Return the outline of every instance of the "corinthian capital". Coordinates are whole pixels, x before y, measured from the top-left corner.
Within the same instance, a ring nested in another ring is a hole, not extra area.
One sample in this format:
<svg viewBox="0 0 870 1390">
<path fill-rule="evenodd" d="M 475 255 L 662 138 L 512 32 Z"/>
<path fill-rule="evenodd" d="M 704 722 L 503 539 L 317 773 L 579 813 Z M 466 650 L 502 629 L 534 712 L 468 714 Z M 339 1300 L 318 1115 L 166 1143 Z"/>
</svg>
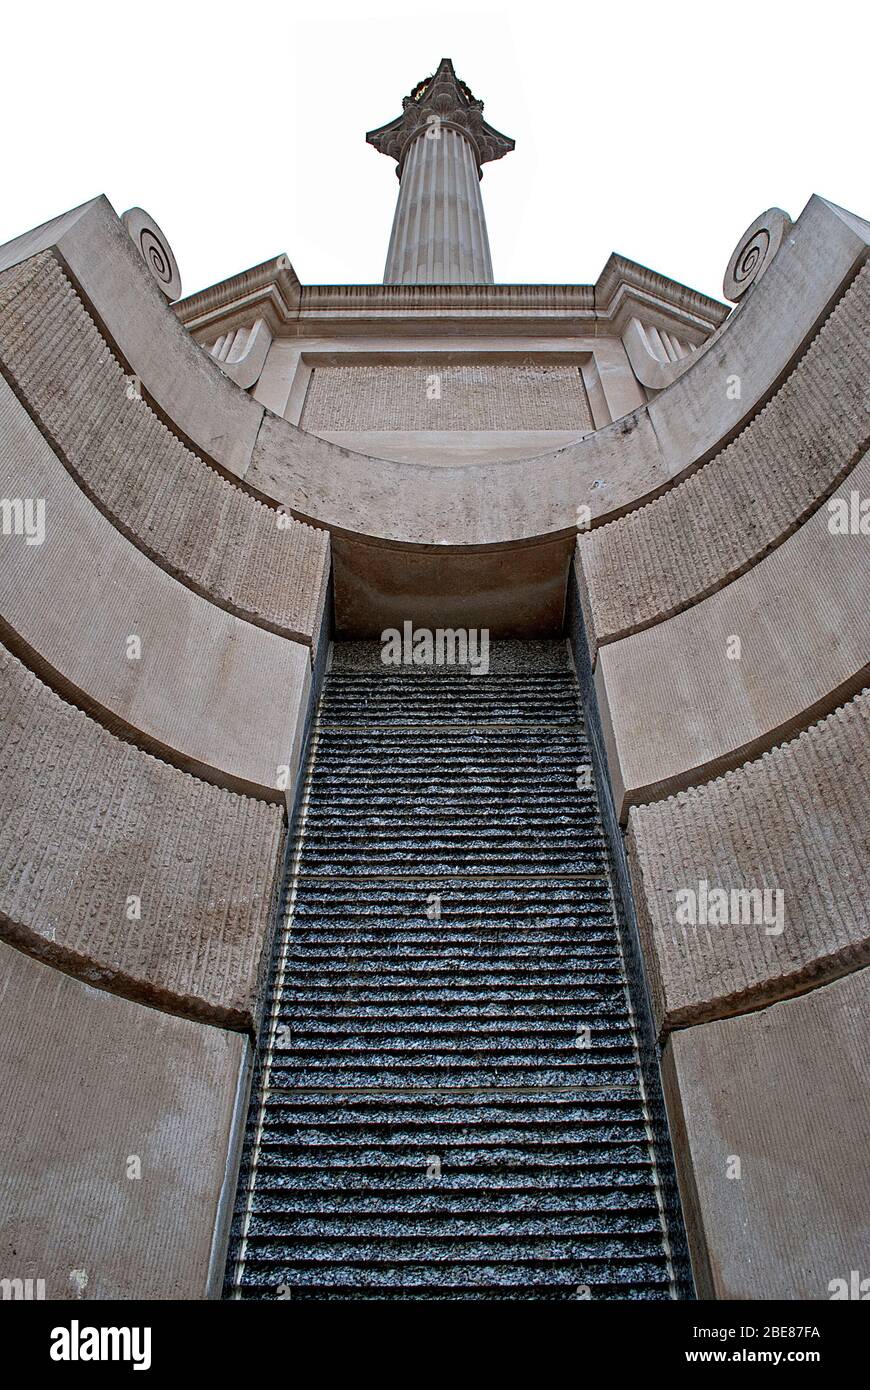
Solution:
<svg viewBox="0 0 870 1390">
<path fill-rule="evenodd" d="M 400 176 L 404 156 L 410 144 L 419 136 L 437 137 L 442 128 L 457 130 L 467 139 L 474 152 L 478 171 L 485 162 L 501 158 L 515 148 L 515 142 L 490 126 L 483 118 L 483 104 L 456 75 L 450 58 L 442 60 L 435 74 L 419 83 L 403 101 L 403 114 L 382 127 L 368 132 L 366 140 L 380 152 L 398 161 Z"/>
</svg>

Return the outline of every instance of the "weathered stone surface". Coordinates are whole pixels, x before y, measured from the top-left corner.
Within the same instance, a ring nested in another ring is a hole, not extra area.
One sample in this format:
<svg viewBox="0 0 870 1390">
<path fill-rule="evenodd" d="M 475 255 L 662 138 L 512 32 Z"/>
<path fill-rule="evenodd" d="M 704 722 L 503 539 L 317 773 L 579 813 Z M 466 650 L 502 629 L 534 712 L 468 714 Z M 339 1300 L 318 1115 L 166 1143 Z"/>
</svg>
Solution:
<svg viewBox="0 0 870 1390">
<path fill-rule="evenodd" d="M 143 399 L 139 383 L 124 370 L 57 261 L 47 252 L 3 274 L 0 289 L 0 361 L 18 392 L 77 480 L 116 526 L 157 563 L 183 583 L 229 611 L 280 634 L 311 645 L 319 627 L 328 579 L 329 543 L 326 533 L 285 517 L 279 526 L 277 513 L 219 475 L 181 443 Z"/>
<path fill-rule="evenodd" d="M 698 1294 L 705 1299 L 830 1299 L 833 1280 L 844 1280 L 848 1290 L 852 1270 L 867 1278 L 867 1213 L 870 1208 L 870 1029 L 870 971 L 864 969 L 805 995 L 741 1017 L 692 1027 L 671 1034 L 664 1052 L 663 1073 Z M 740 1161 L 740 1177 L 728 1177 L 736 1159 Z"/>
<path fill-rule="evenodd" d="M 778 744 L 851 697 L 867 683 L 870 652 L 870 606 L 866 603 L 870 570 L 866 537 L 856 527 L 848 534 L 831 533 L 832 512 L 827 502 L 774 552 L 712 596 L 660 624 L 600 648 L 595 680 L 617 810 L 623 820 L 629 806 L 654 800 L 717 775 Z M 865 498 L 870 490 L 870 452 L 835 490 L 850 506 L 855 495 Z"/>
<path fill-rule="evenodd" d="M 796 993 L 870 963 L 870 875 L 865 811 L 870 740 L 870 690 L 790 742 L 710 783 L 653 805 L 631 809 L 626 843 L 656 1025 L 659 1031 L 746 1010 Z M 702 881 L 709 889 L 781 891 L 781 930 L 777 932 L 776 899 L 768 899 L 768 918 L 705 924 L 678 922 L 679 891 L 689 889 L 699 894 Z"/>
<path fill-rule="evenodd" d="M 46 1300 L 197 1299 L 218 1292 L 224 1241 L 221 1201 L 225 1185 L 234 1186 L 233 1135 L 238 1096 L 243 1100 L 249 1043 L 241 1036 L 173 1017 L 88 986 L 0 943 L 0 985 L 4 1040 L 0 1062 L 0 1277 L 43 1279 Z"/>
<path fill-rule="evenodd" d="M 0 535 L 0 629 L 13 649 L 59 691 L 110 728 L 187 771 L 238 791 L 281 802 L 284 785 L 295 779 L 311 688 L 310 649 L 241 620 L 190 591 L 147 558 L 95 507 L 61 463 L 4 379 L 0 376 L 0 497 L 41 499 L 45 506 L 43 541 L 36 545 L 16 533 Z M 131 635 L 139 645 L 131 660 Z"/>
<path fill-rule="evenodd" d="M 13 944 L 84 979 L 160 1008 L 236 1028 L 251 1027 L 269 941 L 284 838 L 281 808 L 204 784 L 123 742 L 49 690 L 12 655 L 0 647 L 0 722 L 4 773 L 0 793 L 0 933 Z"/>
<path fill-rule="evenodd" d="M 870 381 L 870 268 L 864 269 L 839 303 L 802 359 L 772 400 L 730 445 L 692 476 L 643 508 L 579 538 L 578 547 L 588 635 L 592 649 L 662 620 L 702 599 L 756 562 L 802 522 L 853 465 L 870 444 L 870 415 L 866 406 Z"/>
</svg>

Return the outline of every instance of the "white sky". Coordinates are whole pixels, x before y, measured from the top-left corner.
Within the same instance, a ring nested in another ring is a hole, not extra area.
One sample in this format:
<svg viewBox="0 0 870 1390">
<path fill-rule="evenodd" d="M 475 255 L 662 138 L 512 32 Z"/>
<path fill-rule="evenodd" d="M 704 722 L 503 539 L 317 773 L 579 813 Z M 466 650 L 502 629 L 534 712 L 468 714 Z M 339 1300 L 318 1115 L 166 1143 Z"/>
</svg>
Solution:
<svg viewBox="0 0 870 1390">
<path fill-rule="evenodd" d="M 497 281 L 591 283 L 613 249 L 718 298 L 726 261 L 741 232 L 763 209 L 775 204 L 796 217 L 813 191 L 870 216 L 867 135 L 869 5 L 863 0 L 816 3 L 603 0 L 588 5 L 529 0 L 457 5 L 266 1 L 149 0 L 145 5 L 88 0 L 5 6 L 0 33 L 4 57 L 0 104 L 3 150 L 0 243 L 103 191 L 119 212 L 140 204 L 162 225 L 177 256 L 187 294 L 284 251 L 304 283 L 380 283 L 396 194 L 395 164 L 365 145 L 364 133 L 401 113 L 401 98 L 446 55 L 485 106 L 486 119 L 518 142 L 514 153 L 485 167 L 482 186 Z"/>
</svg>

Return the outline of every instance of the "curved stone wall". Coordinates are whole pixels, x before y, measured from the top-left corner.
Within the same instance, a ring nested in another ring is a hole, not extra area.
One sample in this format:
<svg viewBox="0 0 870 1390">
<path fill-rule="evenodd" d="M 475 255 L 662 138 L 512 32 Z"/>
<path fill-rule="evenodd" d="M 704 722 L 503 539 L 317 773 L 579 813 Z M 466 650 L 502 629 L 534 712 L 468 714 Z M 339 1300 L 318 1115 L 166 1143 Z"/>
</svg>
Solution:
<svg viewBox="0 0 870 1390">
<path fill-rule="evenodd" d="M 865 588 L 855 582 L 857 576 L 867 577 L 866 537 L 859 532 L 832 535 L 830 503 L 825 504 L 775 551 L 714 595 L 660 624 L 600 648 L 595 680 L 617 810 L 623 820 L 629 805 L 653 800 L 711 777 L 780 742 L 847 699 L 867 682 L 870 647 L 870 612 Z M 854 492 L 866 498 L 870 484 L 869 453 L 835 491 L 848 505 Z"/>
<path fill-rule="evenodd" d="M 827 496 L 870 444 L 870 336 L 870 268 L 863 268 L 799 363 L 773 398 L 735 440 L 696 473 L 649 504 L 578 539 L 584 613 L 592 650 L 678 613 L 737 576 L 783 540 Z"/>
<path fill-rule="evenodd" d="M 264 410 L 226 377 L 211 357 L 181 329 L 127 230 L 107 199 L 102 195 L 24 234 L 0 249 L 0 270 L 13 266 L 50 247 L 80 290 L 126 369 L 144 383 L 164 419 L 171 420 L 178 431 L 226 471 L 240 477 L 245 474 Z"/>
<path fill-rule="evenodd" d="M 865 534 L 832 531 L 827 497 L 866 499 L 870 486 L 867 434 L 867 223 L 815 197 L 721 330 L 652 402 L 576 443 L 533 459 L 425 467 L 356 455 L 270 414 L 230 381 L 177 322 L 109 203 L 98 198 L 0 251 L 0 358 L 9 384 L 0 407 L 16 478 L 56 499 L 71 527 L 28 553 L 20 535 L 2 538 L 13 565 L 0 583 L 0 619 L 26 664 L 0 651 L 5 778 L 0 797 L 0 935 L 33 957 L 130 999 L 233 1029 L 254 1029 L 283 837 L 280 808 L 189 777 L 184 765 L 267 795 L 275 753 L 299 744 L 308 701 L 307 663 L 321 629 L 327 590 L 327 529 L 336 551 L 336 589 L 346 616 L 359 606 L 361 627 L 411 614 L 434 626 L 460 611 L 465 625 L 559 624 L 581 506 L 602 529 L 581 540 L 596 686 L 616 809 L 629 820 L 629 851 L 656 1020 L 662 1035 L 684 1197 L 692 1219 L 699 1284 L 722 1298 L 801 1288 L 802 1246 L 779 1283 L 771 1274 L 777 1243 L 760 1248 L 745 1279 L 746 1229 L 777 1229 L 770 1182 L 721 1185 L 723 1154 L 756 1153 L 769 1129 L 772 1164 L 793 1144 L 809 1202 L 823 1259 L 853 1259 L 851 1202 L 820 1177 L 826 1131 L 849 1103 L 850 1144 L 861 1128 L 850 1076 L 836 1076 L 836 1105 L 815 1097 L 802 1137 L 777 1109 L 776 1090 L 824 1089 L 829 1038 L 848 1048 L 865 983 L 868 937 L 854 896 L 867 877 L 860 846 L 863 736 L 870 635 Z M 672 895 L 700 884 L 785 893 L 783 931 L 670 938 Z M 146 644 L 161 649 L 146 691 L 109 654 L 147 608 Z M 816 1051 L 791 1068 L 791 1031 L 807 1025 Z M 60 697 L 65 693 L 124 734 L 124 741 Z M 283 531 L 276 525 L 276 502 L 298 519 Z M 59 981 L 66 1004 L 86 986 Z M 157 747 L 179 765 L 170 767 L 142 750 Z"/>
<path fill-rule="evenodd" d="M 43 543 L 31 545 L 22 535 L 0 535 L 0 629 L 9 644 L 53 686 L 115 732 L 207 780 L 274 801 L 284 800 L 282 767 L 295 776 L 311 689 L 310 654 L 306 648 L 246 623 L 190 592 L 142 554 L 93 506 L 58 459 L 4 380 L 0 377 L 0 496 L 39 499 L 45 505 Z"/>
<path fill-rule="evenodd" d="M 0 275 L 0 366 L 82 487 L 119 529 L 167 571 L 196 592 L 249 621 L 311 646 L 317 640 L 328 577 L 329 536 L 270 509 L 202 463 L 153 412 L 142 394 L 142 383 L 125 372 L 59 264 L 46 252 Z"/>
<path fill-rule="evenodd" d="M 23 950 L 90 983 L 179 1014 L 242 1030 L 253 1026 L 265 956 L 269 947 L 284 834 L 281 808 L 204 784 L 123 742 L 53 693 L 4 648 L 0 648 L 0 721 L 4 773 L 0 793 L 0 935 Z"/>
<path fill-rule="evenodd" d="M 576 532 L 578 505 L 588 505 L 594 522 L 640 505 L 719 451 L 757 412 L 788 373 L 865 258 L 870 237 L 868 223 L 813 196 L 762 278 L 752 286 L 714 341 L 673 384 L 648 405 L 564 449 L 532 459 L 432 469 L 368 458 L 314 437 L 264 410 L 229 380 L 167 310 L 128 236 L 105 199 L 97 199 L 7 245 L 0 253 L 0 267 L 14 265 L 41 250 L 54 246 L 114 343 L 165 416 L 206 455 L 268 499 L 335 533 L 411 546 L 459 547 L 518 543 Z M 739 396 L 727 388 L 732 377 L 741 382 Z"/>
<path fill-rule="evenodd" d="M 656 1025 L 660 1031 L 742 1012 L 805 990 L 870 963 L 870 928 L 866 908 L 870 893 L 865 822 L 867 746 L 870 741 L 870 690 L 865 692 L 790 742 L 712 782 L 658 803 L 630 810 L 627 845 Z M 727 893 L 729 920 L 719 920 L 720 891 Z M 744 900 L 731 901 L 731 893 L 754 895 Z"/>
</svg>

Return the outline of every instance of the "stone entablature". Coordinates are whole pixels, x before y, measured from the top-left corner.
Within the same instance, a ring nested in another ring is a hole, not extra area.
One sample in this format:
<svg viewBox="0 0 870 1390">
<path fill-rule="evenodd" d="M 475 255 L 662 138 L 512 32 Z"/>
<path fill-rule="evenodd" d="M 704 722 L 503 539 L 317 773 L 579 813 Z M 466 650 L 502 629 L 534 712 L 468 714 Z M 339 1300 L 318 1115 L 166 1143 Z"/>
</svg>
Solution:
<svg viewBox="0 0 870 1390">
<path fill-rule="evenodd" d="M 252 395 L 273 412 L 360 453 L 401 461 L 423 458 L 428 462 L 530 457 L 572 441 L 571 433 L 548 437 L 531 424 L 491 426 L 491 437 L 446 440 L 433 436 L 428 444 L 382 440 L 382 431 L 396 428 L 386 417 L 342 438 L 301 418 L 311 371 L 356 357 L 373 365 L 425 359 L 433 372 L 462 358 L 471 362 L 476 348 L 481 364 L 491 353 L 502 353 L 505 365 L 534 360 L 538 367 L 557 366 L 568 355 L 581 362 L 591 418 L 573 427 L 573 439 L 632 412 L 647 399 L 648 370 L 634 370 L 633 336 L 640 331 L 653 371 L 662 370 L 653 351 L 682 371 L 727 318 L 727 307 L 621 257 L 612 255 L 595 285 L 477 285 L 300 286 L 283 256 L 176 304 L 176 315 L 240 385 L 252 377 Z M 271 344 L 254 361 L 250 342 L 255 332 Z M 238 366 L 228 359 L 241 353 L 245 360 Z M 434 422 L 419 429 L 443 429 Z"/>
<path fill-rule="evenodd" d="M 172 310 L 198 341 L 211 345 L 221 334 L 264 317 L 275 337 L 303 337 L 339 331 L 353 335 L 375 331 L 377 323 L 395 323 L 397 331 L 411 332 L 415 326 L 433 334 L 455 331 L 452 321 L 458 318 L 470 332 L 496 334 L 534 325 L 534 334 L 580 332 L 587 335 L 619 337 L 636 315 L 698 347 L 729 317 L 728 307 L 623 257 L 612 254 L 595 284 L 554 285 L 491 284 L 301 286 L 285 254 L 245 272 L 177 302 Z"/>
</svg>

